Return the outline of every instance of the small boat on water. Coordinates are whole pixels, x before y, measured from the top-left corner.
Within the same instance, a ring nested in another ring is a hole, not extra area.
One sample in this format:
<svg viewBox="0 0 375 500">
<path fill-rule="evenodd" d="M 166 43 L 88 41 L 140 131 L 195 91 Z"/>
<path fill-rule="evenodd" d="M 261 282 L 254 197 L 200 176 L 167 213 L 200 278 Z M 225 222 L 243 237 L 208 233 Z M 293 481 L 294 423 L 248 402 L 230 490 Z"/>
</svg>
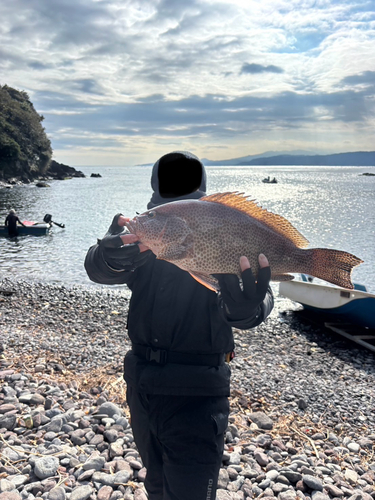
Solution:
<svg viewBox="0 0 375 500">
<path fill-rule="evenodd" d="M 38 236 L 45 235 L 49 233 L 53 224 L 57 225 L 59 227 L 63 228 L 66 226 L 63 224 L 57 223 L 52 220 L 52 217 L 49 213 L 44 216 L 43 222 L 26 221 L 22 221 L 24 226 L 17 224 L 17 229 L 19 236 L 29 235 Z M 0 225 L 0 237 L 3 236 L 8 237 L 8 228 L 4 225 Z"/>
<path fill-rule="evenodd" d="M 375 329 L 375 294 L 369 293 L 364 285 L 354 284 L 354 290 L 350 290 L 335 286 L 310 282 L 314 279 L 305 275 L 301 275 L 301 280 L 296 280 L 280 283 L 279 288 L 280 295 L 301 304 L 304 308 L 314 312 L 334 317 L 345 322 L 371 329 Z"/>
<path fill-rule="evenodd" d="M 39 236 L 48 234 L 51 228 L 52 224 L 41 223 L 29 221 L 22 221 L 25 226 L 17 225 L 17 229 L 19 236 L 30 235 Z M 0 236 L 8 236 L 8 229 L 5 225 L 0 225 Z"/>
<path fill-rule="evenodd" d="M 267 176 L 269 177 L 263 179 L 262 182 L 265 183 L 269 183 L 276 184 L 278 182 L 276 178 L 274 177 L 271 181 L 270 176 Z"/>
</svg>

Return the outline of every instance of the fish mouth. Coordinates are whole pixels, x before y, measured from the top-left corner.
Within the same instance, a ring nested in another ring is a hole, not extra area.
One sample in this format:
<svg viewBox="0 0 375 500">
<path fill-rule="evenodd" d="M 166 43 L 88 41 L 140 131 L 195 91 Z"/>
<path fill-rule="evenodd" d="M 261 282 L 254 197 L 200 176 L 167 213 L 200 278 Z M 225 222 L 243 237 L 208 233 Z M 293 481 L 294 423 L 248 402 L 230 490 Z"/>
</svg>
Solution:
<svg viewBox="0 0 375 500">
<path fill-rule="evenodd" d="M 130 233 L 134 234 L 138 236 L 137 231 L 138 225 L 140 224 L 137 224 L 137 220 L 135 218 L 126 222 L 125 223 L 126 228 L 130 231 Z"/>
</svg>

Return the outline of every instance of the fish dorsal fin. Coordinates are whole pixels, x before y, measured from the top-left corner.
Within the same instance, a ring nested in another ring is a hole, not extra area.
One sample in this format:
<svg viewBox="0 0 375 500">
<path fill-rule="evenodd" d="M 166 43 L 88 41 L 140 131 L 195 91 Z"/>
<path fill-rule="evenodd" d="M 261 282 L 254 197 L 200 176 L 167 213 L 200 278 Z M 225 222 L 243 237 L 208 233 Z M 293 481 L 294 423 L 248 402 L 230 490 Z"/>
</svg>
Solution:
<svg viewBox="0 0 375 500">
<path fill-rule="evenodd" d="M 253 200 L 249 200 L 243 193 L 237 192 L 226 192 L 224 193 L 218 193 L 200 198 L 200 201 L 205 201 L 219 203 L 238 210 L 258 220 L 266 225 L 274 231 L 290 240 L 299 248 L 304 248 L 308 246 L 308 241 L 288 220 L 281 216 L 268 211 L 260 206 Z"/>
</svg>

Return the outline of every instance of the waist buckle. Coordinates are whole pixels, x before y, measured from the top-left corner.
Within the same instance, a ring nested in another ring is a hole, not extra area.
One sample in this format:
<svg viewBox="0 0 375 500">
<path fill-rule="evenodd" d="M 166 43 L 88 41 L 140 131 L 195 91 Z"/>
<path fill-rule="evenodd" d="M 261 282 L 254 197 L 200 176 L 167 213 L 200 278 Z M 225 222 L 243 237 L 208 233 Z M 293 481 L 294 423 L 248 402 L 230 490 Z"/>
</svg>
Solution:
<svg viewBox="0 0 375 500">
<path fill-rule="evenodd" d="M 146 351 L 146 360 L 149 361 L 154 361 L 159 364 L 163 365 L 166 364 L 167 360 L 168 354 L 166 350 L 156 349 L 155 350 L 150 347 L 148 347 Z"/>
</svg>

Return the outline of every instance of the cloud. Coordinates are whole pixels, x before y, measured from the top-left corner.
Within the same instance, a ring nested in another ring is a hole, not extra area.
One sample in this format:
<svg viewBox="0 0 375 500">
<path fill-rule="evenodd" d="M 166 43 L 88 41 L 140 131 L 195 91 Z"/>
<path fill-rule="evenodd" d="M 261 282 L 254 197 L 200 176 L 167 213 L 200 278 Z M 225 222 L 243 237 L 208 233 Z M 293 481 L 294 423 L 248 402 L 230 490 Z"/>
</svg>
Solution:
<svg viewBox="0 0 375 500">
<path fill-rule="evenodd" d="M 309 127 L 322 128 L 328 121 L 331 129 L 339 129 L 341 124 L 364 124 L 373 118 L 375 105 L 370 106 L 367 100 L 369 92 L 348 90 L 327 94 L 301 94 L 294 92 L 284 92 L 272 97 L 245 96 L 231 99 L 224 95 L 191 96 L 173 101 L 165 99 L 163 95 L 152 95 L 133 103 L 82 107 L 79 112 L 72 114 L 69 110 L 75 110 L 76 102 L 71 102 L 66 106 L 67 98 L 54 96 L 52 101 L 62 103 L 64 110 L 60 108 L 47 115 L 45 126 L 52 131 L 54 142 L 59 149 L 76 145 L 94 146 L 95 140 L 105 148 L 110 148 L 117 144 L 119 148 L 124 140 L 132 137 L 167 138 L 206 137 L 208 142 L 218 138 L 230 142 L 259 132 L 270 133 L 275 130 L 284 131 L 301 131 Z M 34 96 L 42 109 L 47 104 L 43 94 Z"/>
<path fill-rule="evenodd" d="M 70 83 L 74 86 L 81 91 L 85 93 L 94 94 L 103 94 L 103 90 L 101 88 L 100 82 L 97 82 L 95 79 L 91 78 L 85 78 L 81 79 L 77 79 Z"/>
<path fill-rule="evenodd" d="M 342 81 L 343 84 L 352 85 L 370 85 L 374 87 L 375 87 L 375 71 L 366 71 L 364 72 L 356 75 L 352 75 L 345 77 Z"/>
<path fill-rule="evenodd" d="M 242 0 L 187 0 L 183 2 L 172 0 L 62 0 L 51 4 L 50 0 L 15 0 L 0 3 L 0 84 L 6 84 L 27 91 L 39 113 L 45 116 L 44 125 L 55 149 L 72 151 L 79 146 L 93 148 L 96 142 L 103 149 L 128 147 L 139 150 L 139 143 L 154 150 L 160 144 L 191 139 L 208 148 L 222 148 L 224 143 L 238 144 L 240 148 L 254 147 L 249 139 L 260 136 L 284 143 L 294 138 L 297 129 L 305 141 L 315 126 L 314 140 L 325 142 L 329 123 L 336 144 L 344 143 L 347 134 L 354 143 L 362 144 L 367 136 L 363 131 L 372 128 L 375 97 L 374 2 L 354 0 L 269 0 L 265 2 L 246 2 Z M 243 156 L 252 152 L 247 149 L 238 153 Z"/>
<path fill-rule="evenodd" d="M 55 66 L 52 64 L 46 64 L 42 62 L 38 61 L 31 61 L 27 63 L 30 68 L 40 71 L 45 70 L 51 69 Z"/>
<path fill-rule="evenodd" d="M 244 63 L 241 69 L 241 74 L 253 74 L 268 73 L 266 72 L 273 73 L 283 73 L 284 71 L 282 68 L 274 65 L 270 65 L 266 66 L 260 64 L 252 63 Z"/>
</svg>

